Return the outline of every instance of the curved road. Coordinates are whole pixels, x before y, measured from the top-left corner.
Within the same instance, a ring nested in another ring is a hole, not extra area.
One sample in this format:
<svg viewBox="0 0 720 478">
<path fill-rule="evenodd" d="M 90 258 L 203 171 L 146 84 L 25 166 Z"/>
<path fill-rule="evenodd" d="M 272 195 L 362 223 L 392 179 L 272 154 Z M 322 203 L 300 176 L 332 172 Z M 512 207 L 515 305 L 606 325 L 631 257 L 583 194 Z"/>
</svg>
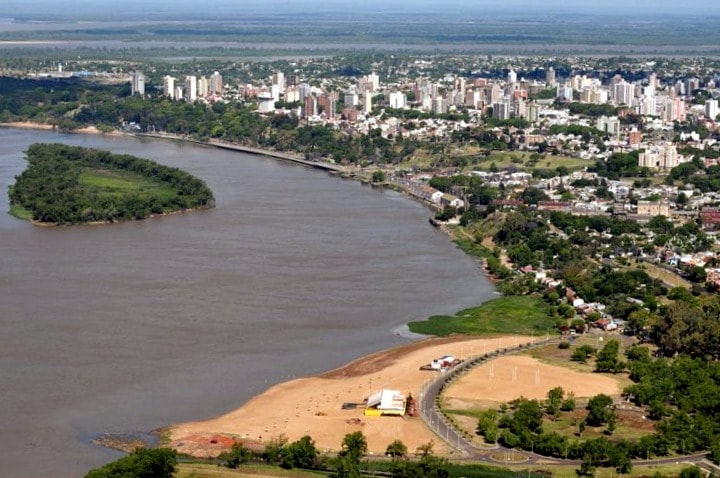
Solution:
<svg viewBox="0 0 720 478">
<path fill-rule="evenodd" d="M 467 439 L 464 434 L 455 428 L 444 416 L 437 405 L 438 399 L 445 387 L 473 368 L 502 356 L 528 350 L 552 343 L 560 342 L 560 338 L 550 338 L 513 347 L 502 349 L 485 355 L 473 357 L 464 361 L 448 371 L 440 375 L 430 382 L 421 390 L 418 407 L 422 419 L 438 436 L 460 452 L 463 460 L 472 460 L 495 464 L 536 464 L 540 461 L 544 464 L 575 466 L 580 466 L 581 460 L 566 460 L 549 457 L 525 451 L 521 452 L 498 444 L 488 448 L 480 448 Z M 680 463 L 695 464 L 706 468 L 715 466 L 706 461 L 707 453 L 701 453 L 687 456 L 633 461 L 633 465 L 656 465 Z M 507 461 L 494 459 L 492 455 L 501 453 L 512 458 L 521 454 L 525 459 Z"/>
</svg>

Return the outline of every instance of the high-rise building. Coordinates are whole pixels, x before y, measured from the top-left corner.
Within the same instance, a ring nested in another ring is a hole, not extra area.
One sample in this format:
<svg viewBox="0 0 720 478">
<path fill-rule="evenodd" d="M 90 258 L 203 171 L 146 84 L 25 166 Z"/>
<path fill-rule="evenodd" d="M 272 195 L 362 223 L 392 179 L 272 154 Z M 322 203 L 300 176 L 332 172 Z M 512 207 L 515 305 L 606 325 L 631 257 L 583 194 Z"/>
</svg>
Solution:
<svg viewBox="0 0 720 478">
<path fill-rule="evenodd" d="M 660 146 L 653 146 L 639 154 L 638 163 L 640 167 L 646 167 L 652 169 L 657 169 L 667 171 L 675 167 L 679 164 L 679 158 L 677 152 L 676 146 L 672 144 L 667 144 Z"/>
<path fill-rule="evenodd" d="M 197 100 L 197 80 L 196 76 L 186 76 L 185 83 L 185 100 L 188 102 L 193 102 Z"/>
<path fill-rule="evenodd" d="M 537 122 L 539 118 L 539 106 L 533 101 L 527 105 L 526 110 L 526 115 L 525 119 L 531 123 Z"/>
<path fill-rule="evenodd" d="M 209 80 L 203 76 L 198 79 L 197 84 L 197 96 L 201 98 L 207 97 L 210 91 Z"/>
<path fill-rule="evenodd" d="M 306 97 L 310 95 L 312 91 L 312 87 L 307 83 L 301 83 L 298 87 L 299 97 L 299 101 L 304 101 Z"/>
<path fill-rule="evenodd" d="M 609 117 L 603 115 L 596 119 L 596 128 L 601 131 L 607 132 L 611 136 L 618 136 L 620 133 L 620 123 L 619 118 L 615 116 Z"/>
<path fill-rule="evenodd" d="M 501 88 L 497 84 L 493 83 L 486 86 L 485 90 L 485 94 L 487 102 L 491 104 L 498 101 L 501 96 L 502 92 Z"/>
<path fill-rule="evenodd" d="M 502 120 L 506 120 L 510 119 L 511 103 L 505 99 L 500 101 L 492 104 L 493 111 L 491 116 L 495 119 Z"/>
<path fill-rule="evenodd" d="M 567 84 L 559 85 L 558 83 L 556 96 L 559 98 L 564 99 L 568 101 L 573 101 L 573 91 L 572 87 Z"/>
<path fill-rule="evenodd" d="M 372 110 L 372 95 L 371 91 L 367 90 L 366 90 L 363 96 L 363 112 L 366 113 L 370 113 Z"/>
<path fill-rule="evenodd" d="M 294 87 L 299 85 L 300 81 L 299 77 L 300 76 L 292 74 L 294 75 L 287 75 L 285 85 L 287 87 Z"/>
<path fill-rule="evenodd" d="M 635 88 L 633 84 L 626 82 L 623 80 L 614 85 L 613 92 L 613 97 L 616 104 L 624 104 L 630 106 L 632 105 L 635 95 Z"/>
<path fill-rule="evenodd" d="M 131 75 L 130 79 L 131 85 L 131 95 L 139 94 L 140 95 L 145 95 L 145 76 L 142 72 L 138 71 L 134 71 Z"/>
<path fill-rule="evenodd" d="M 379 91 L 379 77 L 376 72 L 372 72 L 364 78 L 365 82 L 366 88 L 373 92 Z"/>
<path fill-rule="evenodd" d="M 357 93 L 354 89 L 355 88 L 352 88 L 346 92 L 344 96 L 344 104 L 347 106 L 351 106 L 351 107 L 355 106 L 359 104 L 359 97 Z"/>
<path fill-rule="evenodd" d="M 555 84 L 556 80 L 556 74 L 554 68 L 551 66 L 547 68 L 545 77 L 545 81 L 548 86 L 552 86 Z"/>
<path fill-rule="evenodd" d="M 318 113 L 318 105 L 317 98 L 312 95 L 308 95 L 304 100 L 303 117 L 308 118 L 312 116 L 316 116 Z"/>
<path fill-rule="evenodd" d="M 653 89 L 657 89 L 659 85 L 659 84 L 656 73 L 652 72 L 649 76 L 648 81 L 649 86 L 653 88 Z"/>
<path fill-rule="evenodd" d="M 281 93 L 284 93 L 285 87 L 286 87 L 285 76 L 283 72 L 275 72 L 272 76 L 272 85 L 278 86 L 279 89 Z"/>
<path fill-rule="evenodd" d="M 432 112 L 435 114 L 440 114 L 447 113 L 447 106 L 445 101 L 443 97 L 441 96 L 436 96 L 432 101 Z"/>
<path fill-rule="evenodd" d="M 404 93 L 400 92 L 391 92 L 389 95 L 389 104 L 390 108 L 401 109 L 405 107 L 406 101 L 406 97 Z"/>
<path fill-rule="evenodd" d="M 330 94 L 323 94 L 317 98 L 318 110 L 320 114 L 324 114 L 326 118 L 331 119 L 335 117 L 335 109 L 336 107 L 335 102 L 335 98 Z M 322 111 L 319 110 L 322 109 Z"/>
<path fill-rule="evenodd" d="M 163 95 L 171 99 L 175 99 L 175 78 L 171 76 L 167 75 L 163 78 Z"/>
<path fill-rule="evenodd" d="M 517 73 L 511 68 L 508 73 L 507 78 L 507 80 L 509 84 L 515 84 L 517 81 Z"/>
<path fill-rule="evenodd" d="M 209 93 L 214 94 L 212 95 L 222 96 L 224 91 L 224 87 L 223 78 L 221 74 L 216 70 L 210 77 L 209 82 Z"/>
<path fill-rule="evenodd" d="M 476 90 L 467 90 L 465 97 L 465 105 L 471 108 L 476 109 L 481 99 L 480 96 L 480 92 Z"/>
<path fill-rule="evenodd" d="M 718 100 L 714 99 L 708 99 L 705 103 L 705 117 L 714 121 L 718 115 Z"/>
</svg>

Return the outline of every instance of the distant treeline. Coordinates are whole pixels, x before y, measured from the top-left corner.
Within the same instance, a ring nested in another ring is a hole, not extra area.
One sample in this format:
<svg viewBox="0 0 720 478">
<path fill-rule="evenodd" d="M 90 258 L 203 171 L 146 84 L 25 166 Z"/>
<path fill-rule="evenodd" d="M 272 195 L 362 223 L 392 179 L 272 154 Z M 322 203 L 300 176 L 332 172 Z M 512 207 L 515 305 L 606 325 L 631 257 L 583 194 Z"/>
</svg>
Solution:
<svg viewBox="0 0 720 478">
<path fill-rule="evenodd" d="M 10 203 L 21 207 L 30 212 L 34 220 L 50 223 L 78 223 L 98 221 L 116 221 L 145 218 L 150 215 L 192 208 L 211 207 L 214 202 L 213 194 L 203 181 L 183 171 L 129 155 L 121 155 L 93 149 L 56 144 L 43 144 L 37 143 L 30 146 L 27 152 L 28 168 L 16 179 L 16 183 L 9 190 Z M 116 189 L 81 180 L 81 175 L 94 172 L 123 171 L 131 174 L 119 181 L 132 185 L 134 180 L 142 186 Z M 149 188 L 141 187 L 147 184 L 154 186 Z"/>
</svg>

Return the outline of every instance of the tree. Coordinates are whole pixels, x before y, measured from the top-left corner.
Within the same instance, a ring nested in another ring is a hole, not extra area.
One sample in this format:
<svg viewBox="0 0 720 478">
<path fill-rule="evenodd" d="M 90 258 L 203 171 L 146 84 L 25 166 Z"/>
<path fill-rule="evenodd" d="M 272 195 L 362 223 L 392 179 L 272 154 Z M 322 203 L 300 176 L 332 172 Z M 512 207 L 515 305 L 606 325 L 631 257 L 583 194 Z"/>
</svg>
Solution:
<svg viewBox="0 0 720 478">
<path fill-rule="evenodd" d="M 477 433 L 484 437 L 486 443 L 496 443 L 498 436 L 498 429 L 497 420 L 498 414 L 495 409 L 489 409 L 481 414 L 478 423 Z"/>
<path fill-rule="evenodd" d="M 533 187 L 528 187 L 521 193 L 520 199 L 526 204 L 536 204 L 540 201 L 544 200 L 548 200 L 550 198 L 543 191 L 537 188 Z"/>
<path fill-rule="evenodd" d="M 547 413 L 551 415 L 555 418 L 560 414 L 561 407 L 565 393 L 562 387 L 556 387 L 547 392 L 547 403 L 546 407 Z"/>
<path fill-rule="evenodd" d="M 434 443 L 432 440 L 428 442 L 419 446 L 418 446 L 416 451 L 419 455 L 424 456 L 432 455 L 433 453 Z"/>
<path fill-rule="evenodd" d="M 287 437 L 283 434 L 270 440 L 270 441 L 266 446 L 262 456 L 265 461 L 272 464 L 280 463 L 282 459 L 282 453 L 285 446 L 287 445 L 288 441 Z"/>
<path fill-rule="evenodd" d="M 609 396 L 605 394 L 598 394 L 590 399 L 586 407 L 588 411 L 587 422 L 590 426 L 599 426 L 609 422 L 614 415 L 613 406 L 613 399 Z"/>
<path fill-rule="evenodd" d="M 319 453 L 316 448 L 314 440 L 309 436 L 305 435 L 298 440 L 289 444 L 282 448 L 281 455 L 281 466 L 286 469 L 297 468 L 310 468 L 315 467 Z"/>
<path fill-rule="evenodd" d="M 127 456 L 105 465 L 103 467 L 91 470 L 85 478 L 171 478 L 174 472 L 177 461 L 177 455 L 175 451 L 167 448 L 149 449 L 139 448 Z"/>
<path fill-rule="evenodd" d="M 356 432 L 345 435 L 342 444 L 342 453 L 359 458 L 363 456 L 367 451 L 367 439 L 361 431 Z"/>
<path fill-rule="evenodd" d="M 249 462 L 252 457 L 252 452 L 239 442 L 234 442 L 230 451 L 221 453 L 218 457 L 222 462 L 223 460 L 225 466 L 232 469 L 236 469 L 242 464 Z"/>
<path fill-rule="evenodd" d="M 573 392 L 570 392 L 562 403 L 560 409 L 563 411 L 571 411 L 575 410 L 576 406 L 575 396 Z"/>
<path fill-rule="evenodd" d="M 365 435 L 360 431 L 345 435 L 342 444 L 342 449 L 334 461 L 335 465 L 336 473 L 339 478 L 360 478 L 360 467 L 359 469 L 360 460 L 367 451 L 367 443 Z"/>
<path fill-rule="evenodd" d="M 680 474 L 680 478 L 700 478 L 704 477 L 699 467 L 695 466 L 685 468 L 681 470 Z"/>
<path fill-rule="evenodd" d="M 401 440 L 396 440 L 391 443 L 387 446 L 385 454 L 391 457 L 394 459 L 403 458 L 407 455 L 407 451 L 408 451 L 406 446 Z"/>
<path fill-rule="evenodd" d="M 618 340 L 613 339 L 607 342 L 605 346 L 600 351 L 597 356 L 595 372 L 608 372 L 617 373 L 625 369 L 625 363 L 619 360 L 619 350 L 620 344 Z"/>
<path fill-rule="evenodd" d="M 376 171 L 374 171 L 372 175 L 372 182 L 375 183 L 380 183 L 385 181 L 386 177 L 385 172 L 380 170 Z"/>
</svg>

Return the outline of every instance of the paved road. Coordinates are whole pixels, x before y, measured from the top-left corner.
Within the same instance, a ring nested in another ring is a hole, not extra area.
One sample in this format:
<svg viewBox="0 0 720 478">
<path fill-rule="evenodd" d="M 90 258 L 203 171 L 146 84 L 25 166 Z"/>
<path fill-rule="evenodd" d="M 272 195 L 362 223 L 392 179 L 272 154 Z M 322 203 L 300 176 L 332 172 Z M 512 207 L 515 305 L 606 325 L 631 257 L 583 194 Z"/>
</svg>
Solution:
<svg viewBox="0 0 720 478">
<path fill-rule="evenodd" d="M 418 405 L 421 418 L 438 436 L 462 454 L 462 459 L 478 461 L 495 464 L 536 464 L 540 462 L 545 465 L 550 464 L 556 465 L 579 466 L 581 462 L 577 460 L 565 460 L 548 457 L 525 451 L 520 452 L 497 444 L 492 447 L 478 447 L 466 438 L 465 434 L 454 427 L 441 412 L 437 404 L 438 399 L 445 387 L 473 368 L 505 355 L 517 353 L 560 341 L 560 338 L 551 338 L 504 349 L 486 355 L 473 357 L 463 362 L 452 369 L 438 376 L 427 384 L 421 392 Z M 637 466 L 648 465 L 658 465 L 680 463 L 694 464 L 708 469 L 707 452 L 679 457 L 671 457 L 649 460 L 633 460 L 633 465 Z M 509 457 L 508 461 L 499 460 L 492 458 L 499 455 Z"/>
</svg>

